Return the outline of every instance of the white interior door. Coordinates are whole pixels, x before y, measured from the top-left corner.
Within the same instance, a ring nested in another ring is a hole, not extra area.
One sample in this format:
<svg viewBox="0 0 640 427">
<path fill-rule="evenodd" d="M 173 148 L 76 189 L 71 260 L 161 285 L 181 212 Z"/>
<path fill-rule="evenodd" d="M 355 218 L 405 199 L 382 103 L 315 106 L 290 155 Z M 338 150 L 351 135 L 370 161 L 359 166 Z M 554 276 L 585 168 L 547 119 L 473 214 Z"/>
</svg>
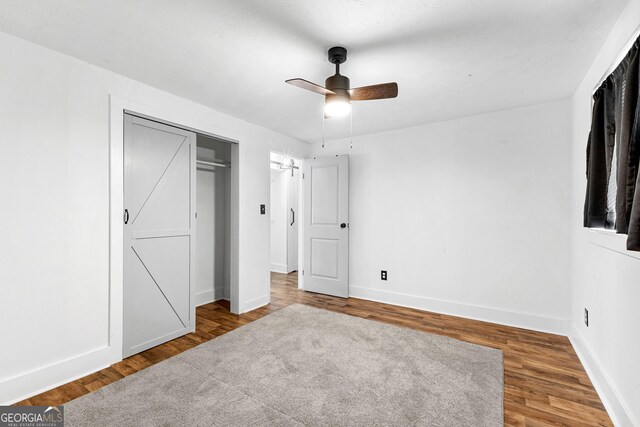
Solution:
<svg viewBox="0 0 640 427">
<path fill-rule="evenodd" d="M 125 114 L 124 134 L 124 203 L 124 328 L 123 357 L 127 357 L 192 331 L 195 326 L 194 278 L 195 274 L 195 180 L 196 138 L 194 133 Z"/>
<path fill-rule="evenodd" d="M 305 160 L 303 177 L 305 202 L 304 209 L 304 290 L 348 298 L 348 248 L 349 228 L 348 193 L 349 179 L 347 155 Z"/>
<path fill-rule="evenodd" d="M 287 225 L 288 229 L 287 238 L 287 257 L 288 273 L 298 270 L 298 225 L 300 220 L 299 211 L 299 187 L 298 183 L 300 171 L 293 169 L 290 171 L 285 172 L 288 183 L 287 189 L 288 193 L 287 200 L 287 208 L 288 212 Z"/>
</svg>

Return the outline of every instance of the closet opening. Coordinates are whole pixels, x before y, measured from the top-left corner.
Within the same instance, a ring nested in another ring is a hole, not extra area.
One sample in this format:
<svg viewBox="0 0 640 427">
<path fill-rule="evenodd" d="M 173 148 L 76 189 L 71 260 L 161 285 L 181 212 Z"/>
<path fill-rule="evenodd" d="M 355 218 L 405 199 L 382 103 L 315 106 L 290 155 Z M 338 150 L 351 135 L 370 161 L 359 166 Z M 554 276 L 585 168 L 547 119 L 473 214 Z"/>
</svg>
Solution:
<svg viewBox="0 0 640 427">
<path fill-rule="evenodd" d="M 302 188 L 302 160 L 288 155 L 275 152 L 270 152 L 270 269 L 272 273 L 272 280 L 276 278 L 283 279 L 287 275 L 287 282 L 301 287 L 301 271 L 302 259 L 300 255 L 301 228 L 299 225 L 302 219 L 302 199 L 300 195 Z"/>
<path fill-rule="evenodd" d="M 202 135 L 197 135 L 196 180 L 197 184 L 196 193 L 196 273 L 195 294 L 196 306 L 222 300 L 228 309 L 230 298 L 230 271 L 231 261 L 230 257 L 231 177 L 231 143 Z"/>
</svg>

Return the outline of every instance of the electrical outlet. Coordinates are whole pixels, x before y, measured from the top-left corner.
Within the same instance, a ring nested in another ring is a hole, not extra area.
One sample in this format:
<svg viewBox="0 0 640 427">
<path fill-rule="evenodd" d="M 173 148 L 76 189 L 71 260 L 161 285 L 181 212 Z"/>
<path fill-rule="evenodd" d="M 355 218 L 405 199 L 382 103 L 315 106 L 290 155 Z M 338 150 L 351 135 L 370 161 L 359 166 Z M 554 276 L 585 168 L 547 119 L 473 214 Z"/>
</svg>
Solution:
<svg viewBox="0 0 640 427">
<path fill-rule="evenodd" d="M 381 280 L 386 281 L 387 279 L 387 271 L 385 270 L 381 270 Z"/>
<path fill-rule="evenodd" d="M 588 308 L 584 308 L 584 322 L 587 327 L 589 327 L 589 313 L 587 309 Z"/>
</svg>

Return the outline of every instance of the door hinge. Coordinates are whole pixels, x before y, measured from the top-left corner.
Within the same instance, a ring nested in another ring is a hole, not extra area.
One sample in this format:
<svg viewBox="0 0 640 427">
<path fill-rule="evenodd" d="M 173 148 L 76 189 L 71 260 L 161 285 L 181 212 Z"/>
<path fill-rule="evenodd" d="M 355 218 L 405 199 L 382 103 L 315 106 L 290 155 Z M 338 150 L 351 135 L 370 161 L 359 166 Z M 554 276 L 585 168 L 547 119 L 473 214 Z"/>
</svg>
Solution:
<svg viewBox="0 0 640 427">
<path fill-rule="evenodd" d="M 303 180 L 305 178 L 305 174 L 303 172 L 302 176 Z"/>
<path fill-rule="evenodd" d="M 304 277 L 304 270 L 302 270 L 302 274 Z"/>
</svg>

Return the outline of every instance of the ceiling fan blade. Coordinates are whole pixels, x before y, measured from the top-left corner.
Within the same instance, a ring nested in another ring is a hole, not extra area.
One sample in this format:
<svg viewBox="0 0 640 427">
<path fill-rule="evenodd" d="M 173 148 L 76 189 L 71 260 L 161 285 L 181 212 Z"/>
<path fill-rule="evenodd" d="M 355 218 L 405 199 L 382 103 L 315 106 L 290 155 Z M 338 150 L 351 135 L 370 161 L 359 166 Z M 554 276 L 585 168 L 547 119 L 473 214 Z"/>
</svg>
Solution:
<svg viewBox="0 0 640 427">
<path fill-rule="evenodd" d="M 398 86 L 396 82 L 391 83 L 387 83 L 355 88 L 350 91 L 352 101 L 359 101 L 392 98 L 398 97 Z"/>
<path fill-rule="evenodd" d="M 294 79 L 290 79 L 285 81 L 285 82 L 294 86 L 314 92 L 323 95 L 331 94 L 335 94 L 334 92 L 316 84 L 300 78 L 296 78 Z"/>
</svg>

